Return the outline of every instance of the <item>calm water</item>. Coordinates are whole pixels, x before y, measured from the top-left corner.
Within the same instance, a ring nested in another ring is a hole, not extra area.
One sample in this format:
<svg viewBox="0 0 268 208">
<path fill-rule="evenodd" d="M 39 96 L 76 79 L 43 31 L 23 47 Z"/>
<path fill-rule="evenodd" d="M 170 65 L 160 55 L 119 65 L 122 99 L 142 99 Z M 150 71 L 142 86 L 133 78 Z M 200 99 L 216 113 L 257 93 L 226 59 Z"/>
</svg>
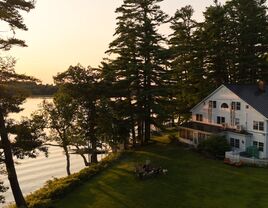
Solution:
<svg viewBox="0 0 268 208">
<path fill-rule="evenodd" d="M 16 164 L 16 168 L 21 188 L 24 195 L 28 194 L 43 186 L 46 181 L 55 177 L 59 177 L 66 176 L 65 164 L 66 164 L 64 155 L 62 149 L 57 147 L 49 147 L 49 157 L 47 158 L 42 154 L 34 159 L 29 159 L 19 160 L 15 159 L 18 164 Z M 29 116 L 33 111 L 37 110 L 39 106 L 42 102 L 44 98 L 29 98 L 23 105 L 24 110 L 18 114 L 13 114 L 9 116 L 15 119 L 19 119 L 23 116 Z M 76 155 L 71 155 L 71 169 L 72 173 L 76 172 L 82 169 L 84 166 L 83 162 L 80 156 Z M 12 202 L 14 200 L 10 188 L 5 194 L 6 199 L 6 203 Z M 9 186 L 9 181 L 8 183 L 7 177 L 2 175 L 1 177 L 4 181 L 5 185 Z M 46 98 L 47 100 L 51 100 L 50 98 Z M 0 208 L 4 206 L 0 204 Z"/>
</svg>

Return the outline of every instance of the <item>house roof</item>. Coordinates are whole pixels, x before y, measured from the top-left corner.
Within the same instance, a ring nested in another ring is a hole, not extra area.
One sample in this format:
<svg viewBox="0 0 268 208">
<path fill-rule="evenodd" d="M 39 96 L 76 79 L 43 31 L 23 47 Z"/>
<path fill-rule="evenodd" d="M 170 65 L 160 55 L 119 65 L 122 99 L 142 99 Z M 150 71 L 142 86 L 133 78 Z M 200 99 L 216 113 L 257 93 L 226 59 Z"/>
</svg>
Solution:
<svg viewBox="0 0 268 208">
<path fill-rule="evenodd" d="M 209 124 L 202 123 L 191 121 L 190 122 L 186 122 L 181 125 L 180 124 L 180 128 L 193 129 L 200 131 L 201 131 L 214 134 L 218 134 L 226 131 L 235 133 L 240 134 L 247 135 L 251 135 L 251 134 L 244 130 L 239 130 L 230 128 L 226 128 L 222 126 L 217 126 Z"/>
<path fill-rule="evenodd" d="M 246 131 L 242 130 L 240 130 L 229 128 L 225 128 L 222 126 L 217 126 L 209 124 L 202 123 L 191 121 L 190 122 L 186 122 L 181 125 L 180 124 L 180 128 L 194 129 L 200 131 L 206 132 L 214 134 L 218 134 L 218 133 L 226 131 L 231 132 L 232 132 L 245 135 L 252 135 Z"/>
<path fill-rule="evenodd" d="M 256 110 L 262 114 L 267 118 L 268 118 L 268 87 L 266 91 L 260 91 L 258 87 L 258 85 L 247 85 L 229 84 L 225 84 L 226 87 L 246 102 Z"/>
<path fill-rule="evenodd" d="M 186 128 L 193 129 L 201 131 L 210 133 L 217 134 L 223 131 L 223 127 L 221 126 L 217 126 L 201 123 L 196 122 L 192 121 L 190 122 L 186 122 L 180 125 L 180 127 Z"/>
</svg>

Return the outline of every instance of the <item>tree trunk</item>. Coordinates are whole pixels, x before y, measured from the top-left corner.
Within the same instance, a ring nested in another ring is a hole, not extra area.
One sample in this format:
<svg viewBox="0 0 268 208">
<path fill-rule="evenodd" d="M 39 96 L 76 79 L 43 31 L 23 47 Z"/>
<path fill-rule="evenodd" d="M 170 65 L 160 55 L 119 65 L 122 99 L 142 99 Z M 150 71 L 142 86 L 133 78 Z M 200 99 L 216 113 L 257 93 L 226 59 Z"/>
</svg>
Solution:
<svg viewBox="0 0 268 208">
<path fill-rule="evenodd" d="M 6 129 L 4 117 L 2 112 L 0 109 L 0 131 L 2 146 L 4 151 L 5 161 L 6 168 L 8 176 L 8 180 L 9 180 L 12 191 L 15 201 L 17 207 L 20 208 L 27 208 L 27 205 L 20 188 L 16 172 L 14 164 L 13 157 L 12 153 L 11 146 L 10 142 L 8 138 L 8 134 Z"/>
<path fill-rule="evenodd" d="M 67 145 L 63 145 L 64 153 L 65 151 L 66 161 L 66 169 L 68 177 L 70 174 L 71 176 L 70 165 L 70 156 Z"/>
<path fill-rule="evenodd" d="M 143 133 L 142 122 L 140 119 L 138 122 L 138 139 L 141 145 L 142 143 L 143 145 Z"/>
<path fill-rule="evenodd" d="M 145 131 L 144 129 L 145 133 L 145 137 L 144 140 L 145 144 L 149 144 L 148 143 L 150 139 L 150 123 L 151 125 L 150 116 L 150 109 L 149 106 L 147 110 L 146 108 L 147 113 L 146 111 L 145 123 L 144 127 L 145 125 Z"/>
<path fill-rule="evenodd" d="M 78 154 L 81 156 L 84 162 L 84 164 L 85 166 L 89 166 L 90 163 L 87 161 L 86 156 L 82 153 Z M 76 149 L 79 151 L 80 150 L 79 146 L 75 145 Z"/>
<path fill-rule="evenodd" d="M 132 145 L 135 149 L 136 143 L 136 139 L 135 126 L 134 115 L 133 111 L 133 107 L 131 103 L 131 99 L 129 95 L 128 99 L 129 101 L 129 105 L 131 109 L 130 111 L 131 123 L 131 129 L 132 139 L 133 143 L 132 141 Z"/>
<path fill-rule="evenodd" d="M 136 146 L 136 139 L 135 128 L 134 121 L 132 124 L 132 130 L 131 128 L 132 133 L 132 137 L 133 143 L 132 144 L 134 149 Z"/>
<path fill-rule="evenodd" d="M 98 163 L 97 154 L 97 143 L 96 139 L 92 139 L 91 141 L 92 149 L 91 159 L 91 163 Z"/>
<path fill-rule="evenodd" d="M 129 145 L 129 138 L 125 138 L 124 141 L 123 146 L 124 144 L 124 150 L 127 150 Z"/>
<path fill-rule="evenodd" d="M 87 160 L 85 155 L 83 154 L 79 154 L 82 158 L 84 162 L 85 167 L 86 166 L 89 166 L 89 162 Z"/>
</svg>

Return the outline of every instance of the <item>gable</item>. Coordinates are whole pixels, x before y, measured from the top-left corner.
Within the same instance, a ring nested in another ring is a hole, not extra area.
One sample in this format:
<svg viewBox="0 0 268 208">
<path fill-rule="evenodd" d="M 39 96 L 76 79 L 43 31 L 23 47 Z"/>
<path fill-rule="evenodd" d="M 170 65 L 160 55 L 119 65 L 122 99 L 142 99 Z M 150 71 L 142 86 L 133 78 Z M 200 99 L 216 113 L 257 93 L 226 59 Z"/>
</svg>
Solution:
<svg viewBox="0 0 268 208">
<path fill-rule="evenodd" d="M 228 105 L 232 104 L 230 103 L 233 102 L 240 102 L 244 104 L 242 105 L 248 105 L 252 107 L 250 108 L 253 108 L 255 113 L 259 114 L 266 119 L 268 118 L 262 113 L 255 108 L 251 103 L 247 102 L 242 98 L 235 93 L 227 87 L 224 85 L 222 85 L 214 91 L 208 96 L 200 102 L 194 107 L 191 110 L 192 113 L 201 112 L 202 112 L 203 109 L 207 109 L 210 100 L 214 101 L 218 101 L 217 104 L 219 105 L 223 105 L 221 104 L 225 103 Z M 254 99 L 251 101 L 254 102 Z"/>
</svg>

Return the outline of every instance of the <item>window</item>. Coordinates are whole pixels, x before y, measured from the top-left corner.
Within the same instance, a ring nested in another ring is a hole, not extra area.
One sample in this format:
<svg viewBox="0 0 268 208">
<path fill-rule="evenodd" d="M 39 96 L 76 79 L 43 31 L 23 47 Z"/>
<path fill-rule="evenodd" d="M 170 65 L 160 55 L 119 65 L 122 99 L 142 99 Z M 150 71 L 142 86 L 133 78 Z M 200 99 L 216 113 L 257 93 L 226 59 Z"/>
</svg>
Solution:
<svg viewBox="0 0 268 208">
<path fill-rule="evenodd" d="M 228 104 L 224 103 L 222 103 L 221 108 L 228 108 L 229 107 Z"/>
<path fill-rule="evenodd" d="M 264 143 L 260 142 L 259 143 L 258 142 L 259 146 L 258 150 L 262 152 L 263 152 L 264 148 Z"/>
<path fill-rule="evenodd" d="M 258 122 L 257 121 L 253 121 L 253 128 L 254 130 L 258 130 Z"/>
<path fill-rule="evenodd" d="M 198 143 L 200 144 L 201 143 L 206 139 L 206 135 L 202 133 L 198 133 Z"/>
<path fill-rule="evenodd" d="M 259 129 L 260 131 L 264 131 L 264 122 L 259 122 Z"/>
<path fill-rule="evenodd" d="M 258 147 L 258 142 L 257 141 L 253 141 L 253 146 Z"/>
<path fill-rule="evenodd" d="M 213 108 L 211 107 L 216 108 L 217 108 L 217 101 L 211 101 L 210 99 L 209 104 L 209 108 Z"/>
<path fill-rule="evenodd" d="M 240 123 L 240 119 L 239 118 L 235 118 L 235 125 L 239 125 Z"/>
<path fill-rule="evenodd" d="M 246 105 L 246 109 L 249 109 L 249 105 Z"/>
<path fill-rule="evenodd" d="M 253 141 L 253 146 L 255 146 L 259 151 L 263 152 L 264 148 L 264 143 L 255 141 Z"/>
<path fill-rule="evenodd" d="M 239 102 L 232 102 L 231 105 L 231 109 L 234 110 L 241 110 L 241 103 Z"/>
<path fill-rule="evenodd" d="M 235 102 L 232 102 L 231 105 L 231 109 L 234 110 L 235 108 Z"/>
<path fill-rule="evenodd" d="M 212 108 L 212 101 L 209 101 L 209 108 Z"/>
<path fill-rule="evenodd" d="M 237 148 L 241 147 L 240 146 L 240 140 L 239 139 L 235 139 L 235 143 L 234 147 Z"/>
<path fill-rule="evenodd" d="M 193 141 L 193 132 L 189 130 L 187 130 L 187 139 L 190 139 L 188 140 Z"/>
<path fill-rule="evenodd" d="M 225 117 L 223 117 L 217 116 L 217 124 L 221 124 L 225 123 Z"/>
<path fill-rule="evenodd" d="M 213 108 L 217 108 L 217 102 L 215 101 L 213 101 Z"/>
<path fill-rule="evenodd" d="M 234 138 L 230 138 L 230 146 L 233 147 L 234 147 L 235 142 L 234 144 Z"/>
<path fill-rule="evenodd" d="M 258 121 L 253 121 L 253 129 L 255 130 L 264 131 L 264 122 Z"/>
<path fill-rule="evenodd" d="M 201 114 L 196 114 L 196 121 L 203 121 L 203 115 Z"/>
<path fill-rule="evenodd" d="M 240 140 L 238 139 L 230 138 L 230 146 L 236 148 L 240 148 Z"/>
<path fill-rule="evenodd" d="M 240 110 L 241 108 L 241 103 L 240 102 L 236 102 L 236 110 Z"/>
</svg>

